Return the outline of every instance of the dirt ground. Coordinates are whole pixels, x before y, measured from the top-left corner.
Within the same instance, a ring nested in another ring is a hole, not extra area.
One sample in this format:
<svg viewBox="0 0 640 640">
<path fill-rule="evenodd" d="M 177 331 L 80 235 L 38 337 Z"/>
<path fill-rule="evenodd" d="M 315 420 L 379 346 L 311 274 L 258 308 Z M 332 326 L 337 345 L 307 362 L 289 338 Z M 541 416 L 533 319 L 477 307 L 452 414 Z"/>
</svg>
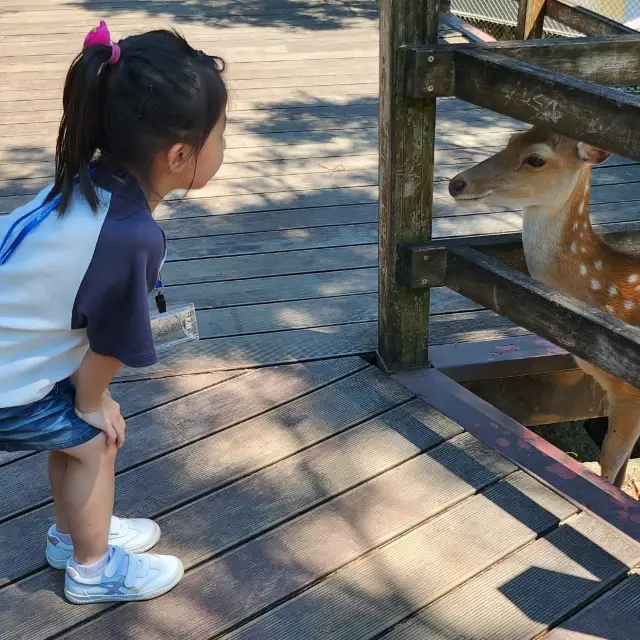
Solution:
<svg viewBox="0 0 640 640">
<path fill-rule="evenodd" d="M 638 499 L 638 495 L 640 491 L 640 458 L 633 459 L 629 461 L 627 476 L 623 489 L 625 492 L 636 499 Z M 584 465 L 598 475 L 600 472 L 600 466 L 598 462 L 588 462 Z"/>
<path fill-rule="evenodd" d="M 599 474 L 600 470 L 599 460 L 600 452 L 599 444 L 596 440 L 601 441 L 607 426 L 603 423 L 595 426 L 589 424 L 591 433 L 587 429 L 584 422 L 568 422 L 542 426 L 531 429 L 562 450 L 572 455 L 593 472 Z M 630 460 L 626 481 L 623 490 L 637 500 L 640 489 L 640 457 L 635 457 Z M 591 436 L 592 432 L 596 439 Z"/>
</svg>

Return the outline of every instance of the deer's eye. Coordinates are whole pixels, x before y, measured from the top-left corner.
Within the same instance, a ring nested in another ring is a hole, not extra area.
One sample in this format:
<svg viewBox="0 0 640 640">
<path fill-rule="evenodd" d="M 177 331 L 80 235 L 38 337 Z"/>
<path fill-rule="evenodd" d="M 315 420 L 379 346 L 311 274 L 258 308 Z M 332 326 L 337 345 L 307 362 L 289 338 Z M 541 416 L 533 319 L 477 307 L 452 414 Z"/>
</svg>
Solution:
<svg viewBox="0 0 640 640">
<path fill-rule="evenodd" d="M 546 164 L 546 161 L 540 156 L 535 154 L 529 156 L 525 159 L 524 163 L 534 168 L 540 168 Z"/>
</svg>

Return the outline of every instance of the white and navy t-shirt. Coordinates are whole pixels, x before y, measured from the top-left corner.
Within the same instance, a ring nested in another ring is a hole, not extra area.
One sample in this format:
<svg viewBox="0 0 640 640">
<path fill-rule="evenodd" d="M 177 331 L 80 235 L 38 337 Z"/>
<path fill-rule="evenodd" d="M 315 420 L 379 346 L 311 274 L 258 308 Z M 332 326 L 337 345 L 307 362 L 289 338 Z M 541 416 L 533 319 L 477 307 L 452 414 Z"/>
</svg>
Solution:
<svg viewBox="0 0 640 640">
<path fill-rule="evenodd" d="M 0 266 L 0 407 L 25 405 L 45 397 L 55 384 L 77 371 L 89 347 L 98 354 L 113 357 L 134 368 L 155 364 L 156 358 L 150 323 L 149 294 L 154 288 L 166 251 L 166 240 L 163 232 L 154 220 L 143 192 L 134 180 L 126 175 L 96 172 L 93 178 L 100 202 L 99 210 L 95 214 L 78 192 L 64 218 L 52 213 L 25 238 L 5 264 Z M 49 186 L 29 203 L 8 215 L 0 216 L 0 240 L 5 236 L 14 221 L 43 202 L 49 191 Z"/>
</svg>

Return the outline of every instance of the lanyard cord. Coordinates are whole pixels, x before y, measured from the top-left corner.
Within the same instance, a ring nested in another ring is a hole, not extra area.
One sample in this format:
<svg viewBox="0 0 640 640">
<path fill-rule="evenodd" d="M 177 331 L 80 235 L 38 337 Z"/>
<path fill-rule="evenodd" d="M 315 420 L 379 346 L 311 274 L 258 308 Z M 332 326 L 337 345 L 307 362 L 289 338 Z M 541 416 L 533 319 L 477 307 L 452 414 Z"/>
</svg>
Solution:
<svg viewBox="0 0 640 640">
<path fill-rule="evenodd" d="M 166 300 L 164 294 L 164 289 L 163 284 L 161 278 L 161 274 L 159 273 L 157 278 L 155 290 L 156 290 L 156 295 L 155 299 L 157 308 L 159 313 L 164 313 L 167 311 L 167 307 Z"/>
</svg>

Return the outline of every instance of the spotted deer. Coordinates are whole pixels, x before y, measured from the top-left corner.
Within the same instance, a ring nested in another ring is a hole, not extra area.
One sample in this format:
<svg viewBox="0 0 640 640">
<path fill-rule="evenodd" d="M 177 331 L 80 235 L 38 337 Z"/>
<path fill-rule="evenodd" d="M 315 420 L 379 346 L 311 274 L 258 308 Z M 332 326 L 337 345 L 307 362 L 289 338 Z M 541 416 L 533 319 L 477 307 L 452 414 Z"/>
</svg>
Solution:
<svg viewBox="0 0 640 640">
<path fill-rule="evenodd" d="M 527 266 L 531 276 L 560 291 L 633 325 L 640 325 L 640 253 L 627 253 L 608 245 L 592 229 L 589 214 L 592 166 L 604 162 L 611 154 L 538 127 L 534 127 L 526 132 L 513 135 L 505 149 L 470 169 L 454 177 L 449 184 L 449 193 L 461 206 L 481 202 L 492 205 L 523 207 L 523 244 Z M 602 448 L 600 460 L 602 477 L 620 487 L 624 481 L 629 457 L 640 434 L 640 389 L 576 357 L 579 367 L 595 378 L 607 393 L 609 408 L 609 428 Z"/>
</svg>

